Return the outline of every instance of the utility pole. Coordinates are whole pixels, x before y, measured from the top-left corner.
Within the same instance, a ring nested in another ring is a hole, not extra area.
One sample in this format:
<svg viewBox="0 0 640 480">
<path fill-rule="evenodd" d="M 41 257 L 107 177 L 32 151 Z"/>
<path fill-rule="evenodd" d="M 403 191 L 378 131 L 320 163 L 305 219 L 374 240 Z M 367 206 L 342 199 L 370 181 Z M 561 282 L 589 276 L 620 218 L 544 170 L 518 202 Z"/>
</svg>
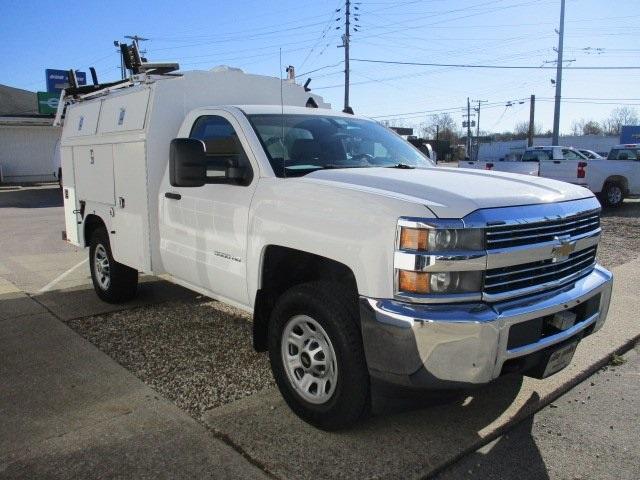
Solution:
<svg viewBox="0 0 640 480">
<path fill-rule="evenodd" d="M 350 0 L 345 0 L 345 33 L 343 36 L 343 43 L 345 54 L 345 58 L 344 62 L 345 66 L 345 80 L 344 103 L 344 109 L 346 110 L 349 106 L 349 75 L 350 71 L 349 60 L 350 34 L 350 8 L 351 4 Z"/>
<path fill-rule="evenodd" d="M 149 39 L 147 38 L 141 37 L 137 35 L 126 35 L 125 38 L 132 39 L 137 48 L 139 53 L 141 53 L 140 47 L 139 44 L 140 41 L 146 41 Z"/>
<path fill-rule="evenodd" d="M 467 99 L 467 157 L 471 158 L 471 121 L 470 104 L 470 100 L 468 96 Z"/>
<path fill-rule="evenodd" d="M 120 42 L 116 39 L 113 43 L 117 50 L 116 50 L 118 54 L 120 59 L 120 63 L 121 79 L 123 80 L 126 78 L 124 60 L 120 46 Z"/>
<path fill-rule="evenodd" d="M 474 102 L 478 101 L 478 106 L 474 108 L 474 111 L 477 112 L 476 136 L 476 144 L 475 159 L 477 162 L 479 154 L 479 149 L 480 139 L 479 141 L 480 133 L 480 115 L 481 105 L 482 103 L 486 103 L 489 101 L 485 100 L 474 100 Z"/>
<path fill-rule="evenodd" d="M 530 114 L 528 134 L 528 147 L 533 147 L 533 141 L 535 126 L 535 122 L 534 118 L 535 112 L 535 95 L 530 95 Z"/>
<path fill-rule="evenodd" d="M 562 79 L 563 57 L 563 44 L 564 28 L 565 6 L 565 0 L 561 0 L 560 22 L 558 35 L 559 35 L 558 47 L 557 66 L 556 81 L 554 117 L 552 145 L 558 145 L 559 143 L 560 106 L 561 102 L 561 87 Z"/>
</svg>

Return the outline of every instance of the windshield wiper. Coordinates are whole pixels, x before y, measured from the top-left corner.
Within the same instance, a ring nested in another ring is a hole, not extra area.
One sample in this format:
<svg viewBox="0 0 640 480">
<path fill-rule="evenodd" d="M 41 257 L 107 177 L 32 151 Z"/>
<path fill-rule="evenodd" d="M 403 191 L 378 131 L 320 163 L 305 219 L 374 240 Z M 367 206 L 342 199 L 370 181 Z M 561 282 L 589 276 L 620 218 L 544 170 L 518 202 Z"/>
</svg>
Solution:
<svg viewBox="0 0 640 480">
<path fill-rule="evenodd" d="M 398 163 L 398 164 L 386 166 L 385 168 L 408 169 L 415 169 L 415 166 L 410 165 L 403 163 Z"/>
</svg>

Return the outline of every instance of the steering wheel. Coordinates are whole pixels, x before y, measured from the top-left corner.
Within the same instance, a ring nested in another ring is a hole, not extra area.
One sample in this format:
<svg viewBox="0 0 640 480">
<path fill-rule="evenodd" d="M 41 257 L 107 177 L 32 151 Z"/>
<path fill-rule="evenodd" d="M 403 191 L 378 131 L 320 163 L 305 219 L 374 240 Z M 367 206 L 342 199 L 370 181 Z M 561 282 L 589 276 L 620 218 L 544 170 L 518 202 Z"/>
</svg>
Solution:
<svg viewBox="0 0 640 480">
<path fill-rule="evenodd" d="M 268 147 L 277 143 L 283 144 L 282 139 L 279 137 L 271 137 L 264 142 L 266 147 Z"/>
<path fill-rule="evenodd" d="M 373 163 L 374 157 L 371 155 L 367 153 L 360 153 L 352 156 L 351 160 L 360 161 L 360 165 L 367 166 L 375 164 Z"/>
</svg>

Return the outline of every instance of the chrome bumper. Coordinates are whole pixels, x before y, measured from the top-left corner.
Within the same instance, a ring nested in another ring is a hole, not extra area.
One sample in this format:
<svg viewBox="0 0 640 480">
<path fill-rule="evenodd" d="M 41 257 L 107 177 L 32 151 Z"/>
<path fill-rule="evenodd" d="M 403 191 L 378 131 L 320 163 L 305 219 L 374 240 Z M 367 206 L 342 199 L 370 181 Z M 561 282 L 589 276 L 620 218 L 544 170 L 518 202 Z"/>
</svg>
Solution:
<svg viewBox="0 0 640 480">
<path fill-rule="evenodd" d="M 606 319 L 610 301 L 613 277 L 609 271 L 597 265 L 591 273 L 568 286 L 553 291 L 499 303 L 435 304 L 412 304 L 390 299 L 376 299 L 361 297 L 360 304 L 362 334 L 370 375 L 386 382 L 422 388 L 453 388 L 487 383 L 500 376 L 506 361 L 522 358 L 573 338 L 579 339 L 598 330 Z M 600 293 L 598 310 L 564 331 L 540 338 L 536 342 L 512 348 L 507 347 L 510 329 L 514 325 L 574 308 Z"/>
</svg>

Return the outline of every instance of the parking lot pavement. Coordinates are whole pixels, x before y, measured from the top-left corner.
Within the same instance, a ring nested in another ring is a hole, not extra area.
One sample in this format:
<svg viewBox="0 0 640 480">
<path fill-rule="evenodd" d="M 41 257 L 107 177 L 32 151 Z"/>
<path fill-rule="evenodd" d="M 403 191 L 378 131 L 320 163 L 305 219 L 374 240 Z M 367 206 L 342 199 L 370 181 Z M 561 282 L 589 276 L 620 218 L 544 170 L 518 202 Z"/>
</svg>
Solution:
<svg viewBox="0 0 640 480">
<path fill-rule="evenodd" d="M 605 367 L 532 417 L 526 419 L 510 431 L 450 467 L 437 476 L 437 480 L 474 479 L 498 480 L 512 478 L 527 480 L 561 479 L 636 480 L 640 477 L 640 466 L 637 443 L 640 433 L 640 347 L 636 347 L 620 358 L 627 362 L 621 365 Z"/>
<path fill-rule="evenodd" d="M 135 377 L 66 326 L 28 296 L 15 293 L 0 294 L 0 450 L 0 478 L 132 478 L 137 477 L 160 478 L 266 478 L 264 473 L 231 447 Z"/>
<path fill-rule="evenodd" d="M 81 265 L 52 287 L 69 287 L 87 283 L 89 269 L 87 263 L 81 264 L 86 258 L 85 252 L 62 241 L 61 233 L 64 228 L 63 200 L 61 190 L 55 186 L 42 186 L 40 187 L 18 187 L 0 190 L 1 227 L 0 232 L 0 275 L 25 292 L 35 293 L 76 265 Z"/>
<path fill-rule="evenodd" d="M 291 413 L 277 391 L 272 389 L 211 411 L 202 418 L 210 427 L 225 434 L 250 455 L 282 478 L 341 477 L 346 478 L 420 478 L 434 472 L 493 439 L 515 423 L 530 416 L 606 363 L 613 352 L 635 343 L 640 336 L 640 298 L 637 294 L 637 286 L 640 282 L 640 259 L 614 269 L 616 280 L 608 321 L 600 331 L 582 341 L 569 367 L 546 380 L 506 376 L 482 388 L 468 392 L 441 405 L 434 401 L 434 396 L 419 395 L 400 406 L 397 402 L 384 406 L 382 413 L 357 429 L 340 433 L 325 433 L 306 425 Z"/>
</svg>

